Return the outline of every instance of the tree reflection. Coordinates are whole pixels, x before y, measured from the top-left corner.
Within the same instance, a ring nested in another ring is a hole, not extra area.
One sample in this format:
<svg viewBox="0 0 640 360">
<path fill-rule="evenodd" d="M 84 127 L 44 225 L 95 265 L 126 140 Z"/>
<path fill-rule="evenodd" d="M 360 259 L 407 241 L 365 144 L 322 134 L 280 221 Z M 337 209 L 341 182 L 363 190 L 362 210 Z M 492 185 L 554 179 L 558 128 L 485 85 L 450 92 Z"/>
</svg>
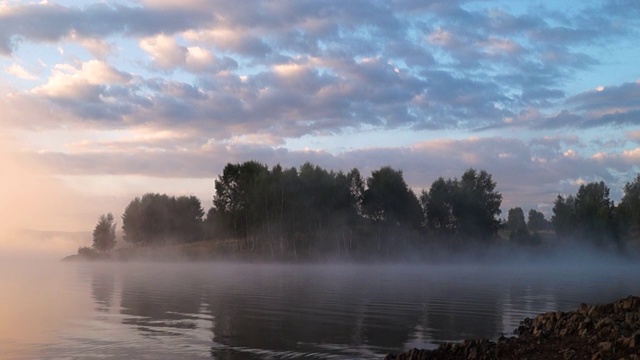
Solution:
<svg viewBox="0 0 640 360">
<path fill-rule="evenodd" d="M 380 353 L 401 348 L 409 339 L 411 330 L 419 321 L 422 305 L 417 303 L 402 307 L 394 306 L 393 301 L 402 301 L 402 296 L 386 289 L 391 283 L 367 283 L 357 276 L 328 277 L 308 270 L 276 275 L 258 275 L 252 278 L 236 279 L 244 285 L 241 291 L 221 292 L 219 288 L 210 288 L 207 300 L 212 305 L 214 344 L 211 355 L 215 358 L 250 358 L 267 353 L 272 356 L 317 353 L 358 354 L 351 352 L 359 350 Z"/>
<path fill-rule="evenodd" d="M 98 268 L 91 268 L 91 293 L 97 307 L 97 310 L 101 312 L 109 312 L 112 305 L 114 295 L 115 283 L 115 278 L 112 269 Z"/>
<path fill-rule="evenodd" d="M 149 335 L 179 335 L 186 329 L 197 329 L 196 323 L 201 305 L 200 286 L 193 278 L 168 273 L 163 271 L 159 273 L 142 276 L 132 276 L 124 277 L 122 283 L 121 314 L 128 315 L 122 320 L 123 324 L 136 326 L 139 331 Z"/>
</svg>

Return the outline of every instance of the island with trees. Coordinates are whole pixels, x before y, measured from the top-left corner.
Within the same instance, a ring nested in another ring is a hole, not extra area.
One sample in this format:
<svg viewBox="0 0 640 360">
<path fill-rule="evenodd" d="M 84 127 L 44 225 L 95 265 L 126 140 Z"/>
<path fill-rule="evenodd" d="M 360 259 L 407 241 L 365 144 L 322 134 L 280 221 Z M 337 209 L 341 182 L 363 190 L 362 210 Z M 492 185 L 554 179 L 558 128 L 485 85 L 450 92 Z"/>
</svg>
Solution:
<svg viewBox="0 0 640 360">
<path fill-rule="evenodd" d="M 348 172 L 327 170 L 308 162 L 299 167 L 284 168 L 279 165 L 271 167 L 255 161 L 227 164 L 214 183 L 213 205 L 206 213 L 198 197 L 148 193 L 134 199 L 124 209 L 121 228 L 125 245 L 115 250 L 117 224 L 112 214 L 101 215 L 94 230 L 92 247 L 81 247 L 73 258 L 96 259 L 127 259 L 181 256 L 191 260 L 220 259 L 286 260 L 291 261 L 334 259 L 359 260 L 427 260 L 443 254 L 480 253 L 498 246 L 510 249 L 528 249 L 534 252 L 551 247 L 558 242 L 573 243 L 621 254 L 636 253 L 640 236 L 640 174 L 624 187 L 624 195 L 617 206 L 609 197 L 610 190 L 603 181 L 582 184 L 575 195 L 558 195 L 554 202 L 552 218 L 548 221 L 542 212 L 532 209 L 526 215 L 521 207 L 510 208 L 505 219 L 499 219 L 503 197 L 491 175 L 484 170 L 468 169 L 458 178 L 439 178 L 419 194 L 414 193 L 404 180 L 402 171 L 386 166 L 373 171 L 366 180 L 356 168 Z"/>
</svg>

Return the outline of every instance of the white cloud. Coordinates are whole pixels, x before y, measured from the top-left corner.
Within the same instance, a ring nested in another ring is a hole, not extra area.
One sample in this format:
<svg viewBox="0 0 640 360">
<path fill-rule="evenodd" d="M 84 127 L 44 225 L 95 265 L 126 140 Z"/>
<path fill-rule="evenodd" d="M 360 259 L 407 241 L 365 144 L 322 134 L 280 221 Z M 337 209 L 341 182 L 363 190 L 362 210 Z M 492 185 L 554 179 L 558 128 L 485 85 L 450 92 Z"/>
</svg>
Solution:
<svg viewBox="0 0 640 360">
<path fill-rule="evenodd" d="M 157 36 L 140 40 L 140 47 L 151 56 L 153 65 L 162 69 L 169 70 L 177 68 L 181 68 L 195 73 L 204 72 L 213 72 L 223 70 L 232 64 L 219 64 L 214 54 L 207 49 L 199 46 L 183 46 L 178 43 L 175 37 L 162 35 Z"/>
<path fill-rule="evenodd" d="M 193 70 L 198 71 L 203 71 L 211 68 L 216 63 L 216 59 L 211 52 L 201 47 L 196 46 L 192 46 L 187 48 L 185 63 L 186 67 Z"/>
<path fill-rule="evenodd" d="M 52 74 L 47 83 L 34 89 L 33 93 L 39 95 L 44 95 L 56 98 L 87 99 L 99 97 L 101 91 L 101 87 L 113 84 L 126 84 L 132 79 L 131 75 L 121 72 L 104 62 L 95 60 L 82 63 L 77 68 L 67 64 L 58 64 L 52 69 Z"/>
<path fill-rule="evenodd" d="M 34 75 L 29 72 L 20 65 L 18 64 L 12 64 L 11 66 L 7 67 L 4 68 L 5 72 L 12 75 L 22 79 L 29 80 L 36 80 L 37 78 L 38 77 Z"/>
<path fill-rule="evenodd" d="M 171 36 L 161 35 L 140 40 L 140 47 L 151 56 L 154 63 L 157 66 L 164 69 L 170 69 L 184 64 L 185 58 L 187 51 L 184 47 L 178 45 L 175 38 Z"/>
<path fill-rule="evenodd" d="M 86 48 L 92 55 L 98 59 L 104 59 L 115 52 L 115 46 L 111 44 L 105 40 L 99 38 L 91 37 L 87 37 L 80 35 L 76 30 L 72 30 L 69 36 L 69 40 L 77 43 Z"/>
</svg>

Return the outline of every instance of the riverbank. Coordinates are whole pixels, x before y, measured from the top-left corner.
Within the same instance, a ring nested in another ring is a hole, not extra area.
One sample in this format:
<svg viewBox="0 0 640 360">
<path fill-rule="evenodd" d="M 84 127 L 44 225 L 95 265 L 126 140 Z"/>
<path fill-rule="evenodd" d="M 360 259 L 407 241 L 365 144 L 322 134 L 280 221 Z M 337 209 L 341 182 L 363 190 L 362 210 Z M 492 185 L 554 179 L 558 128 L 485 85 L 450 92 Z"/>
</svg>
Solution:
<svg viewBox="0 0 640 360">
<path fill-rule="evenodd" d="M 329 254 L 301 249 L 297 252 L 287 252 L 276 246 L 264 249 L 246 248 L 246 243 L 237 239 L 210 240 L 189 243 L 167 244 L 151 246 L 124 246 L 107 253 L 101 253 L 87 247 L 81 248 L 76 254 L 65 257 L 62 261 L 162 261 L 186 261 L 190 262 L 213 261 L 286 262 L 330 262 L 421 263 L 495 263 L 519 265 L 523 264 L 572 263 L 582 264 L 589 266 L 595 263 L 610 262 L 614 263 L 623 262 L 636 263 L 640 256 L 640 241 L 629 241 L 624 253 L 612 248 L 598 248 L 574 241 L 562 241 L 558 239 L 549 242 L 544 236 L 544 241 L 538 246 L 522 246 L 502 239 L 490 244 L 474 243 L 463 246 L 454 246 L 433 242 L 425 244 L 415 251 L 389 254 L 383 253 L 342 253 Z"/>
<path fill-rule="evenodd" d="M 563 312 L 559 311 L 540 314 L 534 319 L 526 318 L 515 332 L 516 337 L 502 337 L 496 342 L 484 339 L 478 340 L 468 340 L 455 344 L 444 344 L 433 350 L 414 349 L 400 354 L 388 354 L 384 360 L 439 360 L 472 359 L 480 360 L 489 359 L 525 359 L 534 360 L 561 359 L 566 360 L 577 359 L 623 359 L 636 360 L 640 359 L 640 297 L 631 296 L 611 303 L 590 306 L 582 303 L 575 311 Z"/>
</svg>

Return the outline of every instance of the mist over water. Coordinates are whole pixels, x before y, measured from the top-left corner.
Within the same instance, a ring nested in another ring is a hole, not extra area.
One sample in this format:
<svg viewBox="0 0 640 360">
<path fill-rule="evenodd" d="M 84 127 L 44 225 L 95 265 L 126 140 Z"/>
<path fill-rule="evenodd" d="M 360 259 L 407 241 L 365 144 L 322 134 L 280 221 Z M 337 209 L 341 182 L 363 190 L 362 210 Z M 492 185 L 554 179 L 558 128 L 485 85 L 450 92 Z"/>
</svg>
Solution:
<svg viewBox="0 0 640 360">
<path fill-rule="evenodd" d="M 640 291 L 637 276 L 640 266 L 626 261 L 582 261 L 575 257 L 574 261 L 509 261 L 499 262 L 457 261 L 453 263 L 372 265 L 335 263 L 319 264 L 161 263 L 0 263 L 0 292 L 3 296 L 3 306 L 0 312 L 0 359 L 58 359 L 124 358 L 191 359 L 336 358 L 381 358 L 386 352 L 396 352 L 413 347 L 432 348 L 443 342 L 482 337 L 494 339 L 513 330 L 522 318 L 546 311 L 575 309 L 581 302 L 594 303 L 608 302 Z"/>
</svg>

